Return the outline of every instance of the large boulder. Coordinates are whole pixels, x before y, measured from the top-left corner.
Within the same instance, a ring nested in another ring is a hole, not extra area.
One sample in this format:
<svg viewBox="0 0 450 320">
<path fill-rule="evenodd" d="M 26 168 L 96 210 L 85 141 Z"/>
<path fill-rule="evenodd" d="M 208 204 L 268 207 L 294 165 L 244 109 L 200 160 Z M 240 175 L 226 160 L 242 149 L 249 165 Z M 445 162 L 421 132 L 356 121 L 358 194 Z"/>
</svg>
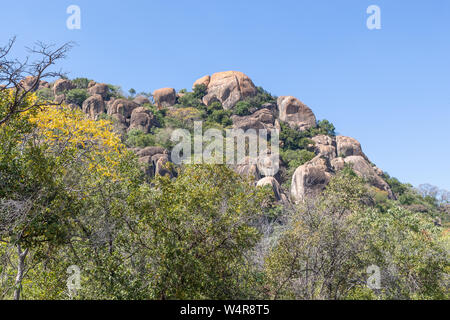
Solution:
<svg viewBox="0 0 450 320">
<path fill-rule="evenodd" d="M 326 186 L 332 176 L 332 172 L 329 167 L 327 160 L 321 156 L 317 156 L 312 160 L 297 168 L 292 178 L 291 191 L 291 199 L 295 202 L 299 202 L 304 201 L 308 197 L 317 196 Z"/>
<path fill-rule="evenodd" d="M 105 112 L 105 104 L 101 95 L 96 94 L 88 98 L 83 102 L 82 107 L 83 112 L 87 114 L 91 119 L 97 119 L 99 115 Z"/>
<path fill-rule="evenodd" d="M 282 96 L 278 98 L 277 102 L 280 120 L 288 123 L 292 128 L 296 128 L 301 131 L 303 131 L 316 126 L 316 118 L 312 110 L 295 97 L 291 96 Z"/>
<path fill-rule="evenodd" d="M 132 101 L 125 99 L 115 99 L 115 100 L 108 104 L 108 108 L 107 112 L 109 116 L 110 115 L 121 114 L 125 119 L 129 119 L 134 109 L 138 108 L 139 106 L 138 104 Z"/>
<path fill-rule="evenodd" d="M 255 182 L 261 179 L 261 174 L 258 167 L 257 159 L 253 159 L 249 157 L 245 157 L 240 163 L 236 165 L 235 169 L 236 173 L 237 173 L 242 176 L 251 178 Z"/>
<path fill-rule="evenodd" d="M 151 104 L 150 99 L 142 95 L 138 95 L 140 96 L 135 97 L 133 101 L 134 102 L 140 105 L 149 104 Z"/>
<path fill-rule="evenodd" d="M 331 160 L 337 156 L 336 151 L 336 144 L 333 138 L 329 136 L 325 135 L 319 135 L 312 138 L 312 139 L 315 143 L 315 152 L 317 155 L 321 155 Z"/>
<path fill-rule="evenodd" d="M 51 86 L 45 81 L 36 81 L 36 77 L 31 76 L 27 76 L 22 80 L 20 81 L 19 85 L 23 90 L 27 91 L 31 91 L 33 92 L 40 89 L 44 88 L 48 88 Z"/>
<path fill-rule="evenodd" d="M 135 151 L 139 158 L 140 163 L 142 163 L 144 168 L 143 168 L 145 172 L 148 176 L 153 177 L 157 175 L 163 176 L 168 175 L 173 178 L 174 173 L 169 161 L 169 157 L 168 152 L 166 149 L 159 147 L 154 146 L 148 147 Z"/>
<path fill-rule="evenodd" d="M 211 77 L 208 75 L 207 75 L 195 81 L 192 87 L 192 89 L 196 89 L 194 88 L 199 85 L 203 85 L 207 88 L 210 82 Z"/>
<path fill-rule="evenodd" d="M 67 91 L 75 88 L 75 86 L 70 80 L 64 79 L 59 79 L 55 81 L 53 88 L 54 95 L 57 96 L 66 92 Z"/>
<path fill-rule="evenodd" d="M 147 157 L 145 156 L 153 157 L 154 155 L 161 154 L 168 154 L 168 152 L 165 148 L 157 146 L 150 146 L 139 150 L 136 153 L 138 157 Z"/>
<path fill-rule="evenodd" d="M 355 139 L 350 137 L 342 136 L 337 136 L 336 138 L 336 142 L 337 154 L 339 157 L 356 156 L 361 156 L 367 160 L 369 159 L 366 156 L 362 151 L 361 144 Z"/>
<path fill-rule="evenodd" d="M 265 177 L 257 182 L 257 187 L 263 187 L 267 185 L 269 185 L 272 189 L 275 197 L 277 201 L 281 200 L 282 198 L 281 188 L 280 185 L 277 180 L 273 177 Z"/>
<path fill-rule="evenodd" d="M 97 83 L 92 86 L 88 88 L 88 93 L 91 95 L 95 95 L 97 94 L 101 96 L 105 100 L 107 100 L 109 93 L 109 88 L 107 84 L 101 83 Z"/>
<path fill-rule="evenodd" d="M 164 88 L 156 90 L 155 90 L 153 94 L 155 102 L 156 105 L 160 108 L 169 107 L 175 105 L 176 101 L 176 93 L 175 89 L 171 88 Z"/>
<path fill-rule="evenodd" d="M 169 158 L 167 154 L 157 154 L 159 155 L 155 155 L 152 157 L 152 161 L 155 165 L 155 175 L 173 177 L 174 175 L 170 165 Z"/>
<path fill-rule="evenodd" d="M 215 101 L 221 102 L 225 110 L 232 109 L 239 101 L 249 97 L 255 96 L 257 94 L 257 90 L 251 79 L 246 75 L 241 72 L 235 71 L 227 71 L 225 72 L 220 72 L 212 75 L 207 88 L 207 93 L 203 99 L 203 102 L 207 105 L 209 105 Z"/>
<path fill-rule="evenodd" d="M 145 133 L 149 133 L 151 128 L 155 123 L 155 118 L 153 114 L 148 108 L 142 107 L 138 107 L 133 110 L 131 116 L 130 121 L 130 125 L 128 129 L 128 130 L 137 129 L 142 131 Z"/>
<path fill-rule="evenodd" d="M 250 115 L 246 116 L 235 116 L 237 115 L 232 116 L 233 123 L 234 129 L 240 129 L 244 130 L 253 129 L 257 130 L 264 129 L 270 130 L 274 129 L 275 119 L 274 115 L 269 109 L 263 108 Z"/>
</svg>

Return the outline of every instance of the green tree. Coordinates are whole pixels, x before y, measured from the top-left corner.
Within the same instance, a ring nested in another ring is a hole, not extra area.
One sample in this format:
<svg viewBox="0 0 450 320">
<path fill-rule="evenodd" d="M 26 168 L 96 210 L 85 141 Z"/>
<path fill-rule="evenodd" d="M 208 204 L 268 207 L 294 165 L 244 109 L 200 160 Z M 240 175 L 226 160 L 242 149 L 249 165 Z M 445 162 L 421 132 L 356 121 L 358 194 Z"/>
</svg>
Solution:
<svg viewBox="0 0 450 320">
<path fill-rule="evenodd" d="M 192 165 L 184 168 L 176 180 L 165 178 L 156 178 L 154 192 L 144 192 L 153 195 L 146 201 L 133 198 L 133 202 L 143 205 L 136 211 L 145 213 L 135 228 L 136 243 L 142 243 L 141 254 L 151 258 L 152 263 L 147 265 L 146 273 L 150 282 L 148 288 L 152 292 L 151 297 L 159 299 L 211 299 L 240 298 L 245 297 L 248 290 L 251 290 L 252 283 L 244 280 L 250 277 L 249 267 L 244 254 L 256 244 L 261 235 L 253 224 L 259 217 L 264 199 L 268 195 L 265 190 L 256 188 L 224 165 Z"/>
<path fill-rule="evenodd" d="M 82 106 L 83 102 L 87 99 L 89 95 L 86 89 L 71 89 L 73 90 L 69 90 L 66 94 L 66 101 L 69 103 L 73 103 L 79 106 Z"/>
</svg>

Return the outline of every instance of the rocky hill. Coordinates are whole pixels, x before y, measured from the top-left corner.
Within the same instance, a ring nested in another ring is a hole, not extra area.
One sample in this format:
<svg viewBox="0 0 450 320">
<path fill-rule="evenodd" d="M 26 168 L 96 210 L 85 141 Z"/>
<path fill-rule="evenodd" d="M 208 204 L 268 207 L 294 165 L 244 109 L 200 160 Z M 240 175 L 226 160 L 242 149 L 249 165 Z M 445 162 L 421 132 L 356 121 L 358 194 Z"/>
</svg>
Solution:
<svg viewBox="0 0 450 320">
<path fill-rule="evenodd" d="M 314 196 L 321 192 L 335 173 L 349 166 L 356 174 L 364 178 L 375 191 L 392 199 L 394 195 L 389 185 L 384 179 L 384 173 L 372 163 L 364 153 L 359 142 L 354 138 L 342 136 L 335 136 L 333 126 L 327 121 L 319 122 L 311 109 L 297 98 L 292 96 L 273 97 L 261 88 L 256 87 L 252 80 L 242 72 L 234 71 L 227 71 L 205 76 L 193 82 L 192 93 L 184 89 L 177 92 L 174 88 L 160 88 L 149 94 L 125 97 L 117 87 L 85 79 L 59 79 L 53 83 L 41 82 L 36 90 L 39 95 L 69 104 L 73 108 L 81 108 L 91 119 L 108 118 L 113 121 L 116 129 L 127 140 L 127 134 L 155 136 L 155 129 L 167 127 L 165 119 L 180 120 L 188 122 L 208 118 L 208 114 L 216 116 L 213 122 L 223 128 L 230 127 L 244 129 L 279 129 L 288 139 L 297 134 L 300 144 L 281 142 L 281 173 L 272 177 L 264 175 L 252 160 L 235 168 L 238 173 L 252 176 L 257 185 L 271 185 L 278 200 L 287 201 L 302 201 L 308 196 Z M 170 147 L 161 142 L 154 145 L 129 143 L 146 167 L 146 172 L 150 175 L 174 174 L 165 166 L 170 160 Z M 329 128 L 323 129 L 324 124 L 328 124 Z M 211 107 L 219 110 L 209 111 Z M 28 85 L 25 79 L 24 86 Z"/>
</svg>

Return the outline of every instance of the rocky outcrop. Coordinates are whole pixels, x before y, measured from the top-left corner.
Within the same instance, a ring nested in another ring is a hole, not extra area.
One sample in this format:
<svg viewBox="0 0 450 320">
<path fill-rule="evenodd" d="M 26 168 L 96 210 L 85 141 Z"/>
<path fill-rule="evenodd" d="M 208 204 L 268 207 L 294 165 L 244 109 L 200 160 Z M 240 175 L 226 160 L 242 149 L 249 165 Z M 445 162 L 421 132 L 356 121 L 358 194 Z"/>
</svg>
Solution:
<svg viewBox="0 0 450 320">
<path fill-rule="evenodd" d="M 315 143 L 315 152 L 317 155 L 321 155 L 329 159 L 330 160 L 331 160 L 337 157 L 336 150 L 336 143 L 332 137 L 325 135 L 319 135 L 312 138 L 312 139 Z"/>
<path fill-rule="evenodd" d="M 140 162 L 144 165 L 144 169 L 147 175 L 154 177 L 155 175 L 159 175 L 163 176 L 168 175 L 171 177 L 174 175 L 169 164 L 168 166 L 169 158 L 168 151 L 164 148 L 156 146 L 152 146 L 141 149 L 134 150 L 138 157 Z"/>
<path fill-rule="evenodd" d="M 141 130 L 145 133 L 149 133 L 151 128 L 155 123 L 155 118 L 153 114 L 148 108 L 144 107 L 138 107 L 134 109 L 133 109 L 130 120 L 130 125 L 128 129 L 128 131 L 135 129 Z"/>
<path fill-rule="evenodd" d="M 151 146 L 144 148 L 137 151 L 136 150 L 136 154 L 139 156 L 137 157 L 153 157 L 154 155 L 161 154 L 168 154 L 168 152 L 165 148 L 157 146 Z"/>
<path fill-rule="evenodd" d="M 176 104 L 176 93 L 175 89 L 171 88 L 164 88 L 156 90 L 155 90 L 153 94 L 155 102 L 156 105 L 160 108 L 168 107 L 172 106 Z"/>
<path fill-rule="evenodd" d="M 329 182 L 333 172 L 331 171 L 326 159 L 321 156 L 317 156 L 312 160 L 297 168 L 293 175 L 290 194 L 293 201 L 296 202 L 304 201 L 307 197 L 316 196 L 324 189 Z"/>
<path fill-rule="evenodd" d="M 233 108 L 236 104 L 238 102 L 248 97 L 256 96 L 257 90 L 251 79 L 246 75 L 241 72 L 233 71 L 228 71 L 226 72 L 221 72 L 213 74 L 210 79 L 207 89 L 207 93 L 203 100 L 204 104 L 209 105 L 215 101 L 221 102 L 224 109 L 228 110 Z"/>
<path fill-rule="evenodd" d="M 258 168 L 257 162 L 258 161 L 249 157 L 245 157 L 242 162 L 237 165 L 236 166 L 235 171 L 240 175 L 245 177 L 249 177 L 255 181 L 255 182 L 261 179 L 261 174 Z"/>
<path fill-rule="evenodd" d="M 48 82 L 40 80 L 41 81 L 36 81 L 36 77 L 30 76 L 28 76 L 21 80 L 19 84 L 22 89 L 26 91 L 30 91 L 33 92 L 43 88 L 50 88 L 50 84 Z"/>
<path fill-rule="evenodd" d="M 250 115 L 246 116 L 232 116 L 233 124 L 233 128 L 245 130 L 252 129 L 258 130 L 263 129 L 271 130 L 274 129 L 275 118 L 272 112 L 268 108 L 263 108 Z"/>
<path fill-rule="evenodd" d="M 140 105 L 149 104 L 151 104 L 150 100 L 147 97 L 140 95 L 136 97 L 135 97 L 133 101 L 134 102 Z"/>
<path fill-rule="evenodd" d="M 118 114 L 122 115 L 125 119 L 129 119 L 130 118 L 133 111 L 135 109 L 139 107 L 139 105 L 132 101 L 125 99 L 117 99 L 112 101 L 112 102 L 108 104 L 108 109 L 107 111 L 108 115 L 113 115 Z"/>
<path fill-rule="evenodd" d="M 57 96 L 66 92 L 67 91 L 75 88 L 75 86 L 70 80 L 64 79 L 59 79 L 55 81 L 53 88 L 53 92 L 55 96 Z"/>
<path fill-rule="evenodd" d="M 362 151 L 361 144 L 355 139 L 350 137 L 342 136 L 337 136 L 336 139 L 337 154 L 339 157 L 356 156 L 361 156 L 365 158 L 367 161 L 367 158 L 363 152 Z"/>
<path fill-rule="evenodd" d="M 101 83 L 97 83 L 92 86 L 88 88 L 88 93 L 91 95 L 99 95 L 105 100 L 107 100 L 109 93 L 109 88 L 107 84 Z"/>
<path fill-rule="evenodd" d="M 316 118 L 314 114 L 311 109 L 304 104 L 299 100 L 294 97 L 290 96 L 282 96 L 278 98 L 277 102 L 280 120 L 286 122 L 293 128 L 303 131 L 316 126 Z"/>
<path fill-rule="evenodd" d="M 91 119 L 97 119 L 99 115 L 105 112 L 105 104 L 101 96 L 97 94 L 90 97 L 83 102 L 82 108 L 83 112 L 87 114 Z"/>
<path fill-rule="evenodd" d="M 365 180 L 371 185 L 381 190 L 386 192 L 390 198 L 393 198 L 393 194 L 389 186 L 377 173 L 376 169 L 370 165 L 370 164 L 364 157 L 360 156 L 350 156 L 343 159 L 346 164 L 350 165 L 354 172 Z"/>
<path fill-rule="evenodd" d="M 169 158 L 167 154 L 166 154 L 161 155 L 159 154 L 152 157 L 152 162 L 154 163 L 155 167 L 155 175 L 173 177 L 173 172 L 170 165 Z"/>
<path fill-rule="evenodd" d="M 194 88 L 199 85 L 203 85 L 207 88 L 210 82 L 211 77 L 208 75 L 207 75 L 195 81 L 192 87 L 192 89 L 196 89 Z"/>
<path fill-rule="evenodd" d="M 257 182 L 257 186 L 259 187 L 263 187 L 267 185 L 269 185 L 272 189 L 276 200 L 279 201 L 282 199 L 282 196 L 280 184 L 278 182 L 274 177 L 265 177 Z"/>
<path fill-rule="evenodd" d="M 295 201 L 302 201 L 309 196 L 314 196 L 320 192 L 328 183 L 330 177 L 347 166 L 350 166 L 355 173 L 366 181 L 370 185 L 382 191 L 386 192 L 389 198 L 394 198 L 393 194 L 389 186 L 382 178 L 383 172 L 375 166 L 374 168 L 362 151 L 360 143 L 354 138 L 339 136 L 334 138 L 324 135 L 319 135 L 312 138 L 315 143 L 314 148 L 317 157 L 296 169 L 292 178 L 291 191 L 291 198 Z"/>
</svg>

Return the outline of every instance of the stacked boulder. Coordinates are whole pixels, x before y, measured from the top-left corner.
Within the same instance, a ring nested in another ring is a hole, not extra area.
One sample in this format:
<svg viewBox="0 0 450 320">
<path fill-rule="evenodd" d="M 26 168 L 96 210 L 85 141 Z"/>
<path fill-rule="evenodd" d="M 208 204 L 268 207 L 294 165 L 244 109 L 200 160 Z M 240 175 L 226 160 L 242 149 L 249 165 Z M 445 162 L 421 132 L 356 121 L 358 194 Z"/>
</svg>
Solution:
<svg viewBox="0 0 450 320">
<path fill-rule="evenodd" d="M 297 168 L 292 178 L 291 191 L 291 199 L 295 202 L 303 201 L 309 196 L 316 195 L 325 188 L 328 183 L 330 178 L 337 172 L 345 168 L 346 165 L 350 166 L 355 173 L 364 179 L 371 185 L 386 193 L 388 197 L 393 198 L 393 194 L 389 186 L 382 178 L 383 172 L 379 169 L 371 164 L 367 157 L 362 151 L 360 143 L 353 138 L 342 136 L 331 137 L 323 135 L 319 135 L 311 139 L 315 142 L 315 152 L 317 156 L 310 161 Z"/>
<path fill-rule="evenodd" d="M 246 158 L 235 167 L 236 172 L 253 180 L 256 186 L 270 186 L 277 200 L 285 202 L 289 197 L 293 202 L 304 201 L 307 197 L 318 195 L 326 186 L 334 174 L 350 165 L 354 171 L 371 185 L 386 193 L 389 197 L 393 197 L 390 187 L 383 179 L 383 172 L 372 164 L 362 150 L 360 143 L 353 138 L 342 136 L 333 137 L 324 135 L 318 135 L 312 138 L 314 144 L 309 147 L 317 156 L 296 169 L 293 175 L 290 190 L 285 194 L 281 185 L 281 177 L 277 174 L 265 169 L 265 165 L 270 166 L 274 160 L 272 155 L 263 159 Z M 148 134 L 157 123 L 155 117 L 150 109 L 143 106 L 151 103 L 150 99 L 144 96 L 137 96 L 132 100 L 120 98 L 111 98 L 108 84 L 90 81 L 87 90 L 89 96 L 80 108 L 91 118 L 98 119 L 104 112 L 115 120 L 115 128 L 122 134 L 136 129 Z M 316 127 L 317 123 L 315 115 L 309 107 L 293 96 L 281 96 L 274 102 L 251 109 L 249 115 L 243 116 L 232 115 L 233 129 L 254 130 L 265 129 L 269 132 L 274 129 L 281 130 L 280 122 L 284 122 L 294 130 L 303 131 Z M 201 84 L 207 91 L 202 100 L 204 105 L 209 106 L 216 101 L 220 102 L 225 110 L 233 110 L 238 102 L 254 97 L 258 94 L 258 90 L 250 78 L 241 72 L 235 71 L 227 71 L 204 76 L 194 82 L 193 88 Z M 149 147 L 134 149 L 149 176 L 164 175 L 174 176 L 170 163 L 169 151 L 160 147 Z M 52 86 L 45 82 L 35 83 L 31 77 L 23 80 L 23 87 L 29 89 L 52 88 L 56 101 L 65 101 L 65 92 L 76 87 L 69 79 L 59 79 Z M 183 110 L 175 106 L 184 93 L 177 93 L 174 88 L 164 88 L 153 91 L 154 104 L 160 109 L 175 110 Z M 77 108 L 76 104 L 70 107 Z"/>
</svg>

